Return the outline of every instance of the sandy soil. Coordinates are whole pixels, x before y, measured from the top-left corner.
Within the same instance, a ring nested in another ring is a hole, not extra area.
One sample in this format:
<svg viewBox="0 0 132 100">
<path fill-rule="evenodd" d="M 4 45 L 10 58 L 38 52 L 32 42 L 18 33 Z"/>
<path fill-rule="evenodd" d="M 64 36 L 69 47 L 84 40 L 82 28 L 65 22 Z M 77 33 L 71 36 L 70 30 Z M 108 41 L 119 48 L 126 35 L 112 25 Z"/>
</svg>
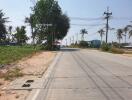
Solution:
<svg viewBox="0 0 132 100">
<path fill-rule="evenodd" d="M 56 52 L 50 52 L 46 51 L 48 52 L 43 52 L 35 54 L 35 55 L 30 58 L 26 58 L 22 60 L 21 60 L 14 65 L 13 63 L 13 67 L 11 65 L 11 69 L 12 68 L 17 67 L 21 69 L 21 72 L 25 75 L 21 78 L 33 77 L 31 76 L 36 77 L 37 77 L 41 75 L 42 76 L 48 67 L 49 65 L 52 61 L 56 54 Z M 12 82 L 10 81 L 5 81 L 4 79 L 0 79 L 0 100 L 25 100 L 25 99 L 28 95 L 31 92 L 28 90 L 6 90 L 6 87 Z M 4 70 L 0 70 L 6 72 L 6 69 L 2 69 Z"/>
<path fill-rule="evenodd" d="M 132 54 L 123 54 L 123 56 L 132 57 Z"/>
</svg>

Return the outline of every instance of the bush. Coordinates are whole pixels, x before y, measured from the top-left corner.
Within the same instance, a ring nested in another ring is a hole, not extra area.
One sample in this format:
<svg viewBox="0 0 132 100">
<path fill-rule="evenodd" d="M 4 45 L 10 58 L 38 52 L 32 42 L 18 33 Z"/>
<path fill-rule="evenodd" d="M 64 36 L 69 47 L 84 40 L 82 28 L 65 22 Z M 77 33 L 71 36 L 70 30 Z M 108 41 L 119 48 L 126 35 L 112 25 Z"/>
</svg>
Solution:
<svg viewBox="0 0 132 100">
<path fill-rule="evenodd" d="M 113 46 L 110 50 L 110 52 L 117 54 L 121 54 L 125 53 L 124 50 L 114 47 Z"/>
<path fill-rule="evenodd" d="M 103 42 L 101 46 L 101 50 L 104 51 L 109 51 L 111 47 L 110 45 L 104 42 Z"/>
<path fill-rule="evenodd" d="M 79 46 L 79 47 L 84 48 L 88 48 L 89 44 L 85 41 L 80 41 Z"/>
</svg>

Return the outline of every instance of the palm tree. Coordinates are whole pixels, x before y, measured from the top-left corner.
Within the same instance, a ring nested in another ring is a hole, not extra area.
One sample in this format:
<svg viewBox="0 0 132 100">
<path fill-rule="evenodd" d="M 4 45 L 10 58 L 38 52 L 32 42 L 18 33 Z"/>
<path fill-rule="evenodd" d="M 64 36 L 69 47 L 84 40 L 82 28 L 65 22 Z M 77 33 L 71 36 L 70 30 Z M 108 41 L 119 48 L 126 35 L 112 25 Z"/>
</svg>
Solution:
<svg viewBox="0 0 132 100">
<path fill-rule="evenodd" d="M 130 30 L 129 33 L 129 38 L 131 38 L 132 36 L 132 30 Z"/>
<path fill-rule="evenodd" d="M 35 37 L 34 26 L 34 16 L 32 15 L 29 16 L 31 17 L 26 17 L 25 19 L 25 23 L 29 23 L 29 24 L 31 28 L 31 32 L 33 41 L 33 45 L 35 41 Z"/>
<path fill-rule="evenodd" d="M 125 44 L 126 42 L 127 34 L 129 30 L 129 26 L 127 25 L 123 30 L 123 31 L 125 34 L 124 33 L 125 39 Z"/>
<path fill-rule="evenodd" d="M 12 28 L 14 27 L 10 26 L 9 25 L 9 29 L 8 29 L 10 34 L 12 34 Z"/>
<path fill-rule="evenodd" d="M 81 29 L 80 34 L 82 34 L 82 41 L 84 41 L 84 35 L 89 33 L 87 31 L 86 29 Z"/>
<path fill-rule="evenodd" d="M 8 37 L 9 41 L 10 39 L 10 38 L 12 35 L 12 28 L 14 27 L 10 26 L 9 25 L 8 32 L 9 30 Z"/>
<path fill-rule="evenodd" d="M 101 43 L 102 45 L 102 40 L 103 36 L 105 33 L 103 32 L 106 32 L 102 29 L 101 28 L 98 32 L 100 35 L 101 39 Z"/>
<path fill-rule="evenodd" d="M 117 32 L 117 38 L 119 41 L 119 45 L 121 41 L 121 40 L 123 37 L 122 38 L 123 32 L 123 30 L 122 29 L 118 29 Z"/>
</svg>

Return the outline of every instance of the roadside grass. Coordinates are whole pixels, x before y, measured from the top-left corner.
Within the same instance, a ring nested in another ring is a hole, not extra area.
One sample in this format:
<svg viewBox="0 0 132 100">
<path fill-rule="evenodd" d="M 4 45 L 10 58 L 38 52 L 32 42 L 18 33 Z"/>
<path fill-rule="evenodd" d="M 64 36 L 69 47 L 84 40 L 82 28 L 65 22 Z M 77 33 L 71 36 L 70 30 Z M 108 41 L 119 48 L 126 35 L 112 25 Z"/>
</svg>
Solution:
<svg viewBox="0 0 132 100">
<path fill-rule="evenodd" d="M 119 48 L 111 47 L 110 50 L 111 53 L 118 54 L 124 54 L 126 52 L 124 50 Z"/>
<path fill-rule="evenodd" d="M 22 58 L 30 55 L 40 50 L 41 48 L 39 46 L 35 46 L 34 48 L 34 46 L 30 46 L 26 45 L 27 46 L 0 46 L 0 65 L 3 64 L 8 64 L 16 61 L 22 59 Z"/>
<path fill-rule="evenodd" d="M 16 67 L 16 68 L 9 69 L 6 73 L 4 73 L 0 72 L 0 78 L 4 78 L 6 80 L 14 80 L 16 78 L 24 76 L 23 75 L 23 74 L 20 69 Z"/>
</svg>

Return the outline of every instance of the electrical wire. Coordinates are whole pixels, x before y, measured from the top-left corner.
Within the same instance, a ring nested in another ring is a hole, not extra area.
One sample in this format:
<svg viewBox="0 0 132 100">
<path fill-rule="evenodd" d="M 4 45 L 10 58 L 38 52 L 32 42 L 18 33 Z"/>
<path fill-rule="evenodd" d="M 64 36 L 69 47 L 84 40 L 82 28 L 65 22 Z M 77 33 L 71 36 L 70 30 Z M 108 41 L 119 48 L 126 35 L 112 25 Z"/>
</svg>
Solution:
<svg viewBox="0 0 132 100">
<path fill-rule="evenodd" d="M 70 17 L 70 19 L 75 20 L 79 20 L 90 21 L 99 20 L 103 19 L 103 17 L 95 18 L 87 18 L 75 17 Z"/>
<path fill-rule="evenodd" d="M 105 18 L 105 17 L 91 18 L 88 18 L 76 17 L 70 17 L 71 20 L 76 20 L 89 21 L 102 20 L 106 19 Z M 132 17 L 113 17 L 113 16 L 109 19 L 120 20 L 132 20 Z"/>
<path fill-rule="evenodd" d="M 70 24 L 73 26 L 93 26 L 91 27 L 97 26 L 106 25 L 104 24 Z"/>
</svg>

